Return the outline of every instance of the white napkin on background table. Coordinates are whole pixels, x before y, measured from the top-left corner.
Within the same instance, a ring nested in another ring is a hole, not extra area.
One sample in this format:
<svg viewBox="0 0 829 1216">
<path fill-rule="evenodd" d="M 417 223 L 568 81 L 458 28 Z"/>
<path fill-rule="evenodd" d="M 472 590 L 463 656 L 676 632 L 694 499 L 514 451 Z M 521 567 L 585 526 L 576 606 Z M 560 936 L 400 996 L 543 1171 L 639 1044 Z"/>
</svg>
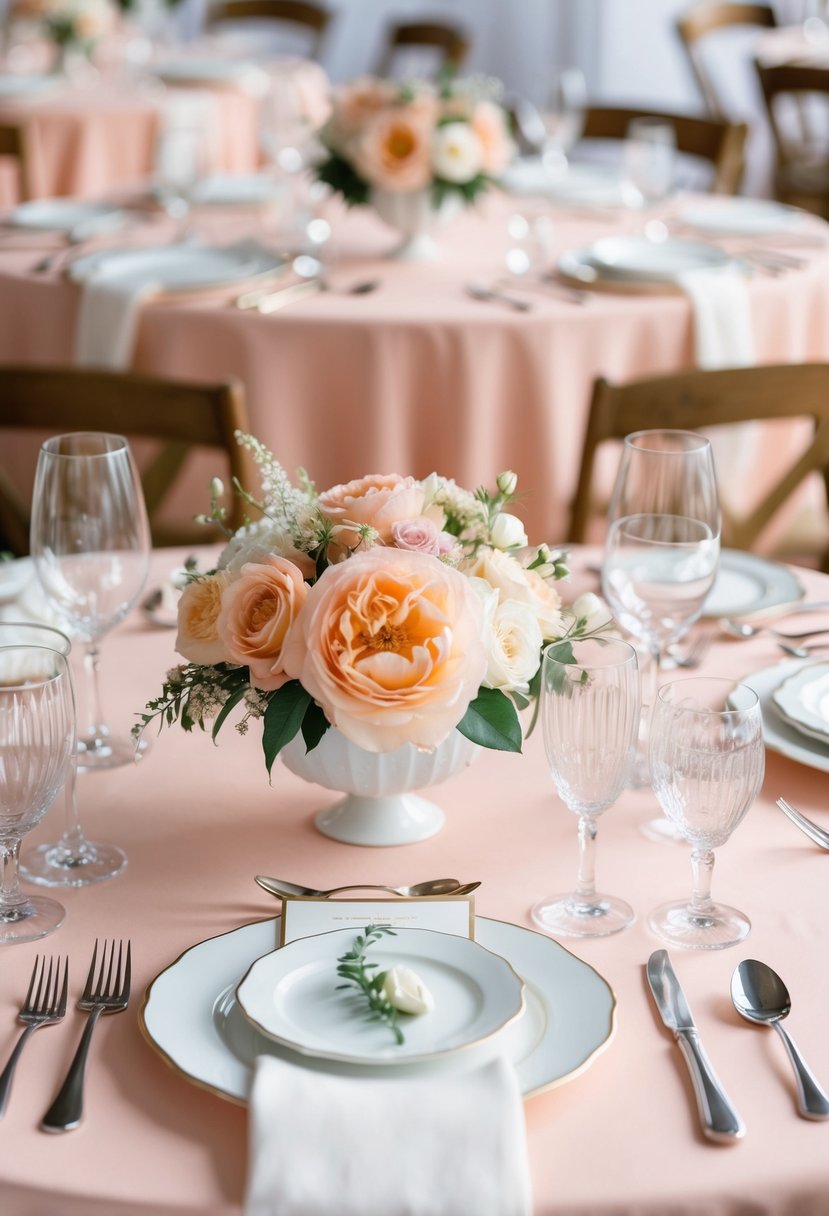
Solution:
<svg viewBox="0 0 829 1216">
<path fill-rule="evenodd" d="M 250 1102 L 249 1155 L 245 1216 L 531 1216 L 531 1197 L 522 1099 L 512 1066 L 501 1058 L 467 1071 L 426 1076 L 384 1078 L 335 1076 L 264 1055 L 257 1060 Z"/>
<path fill-rule="evenodd" d="M 755 345 L 752 324 L 749 293 L 745 276 L 739 269 L 730 267 L 723 269 L 707 269 L 688 271 L 678 276 L 678 282 L 690 299 L 694 316 L 696 365 L 703 369 L 750 366 L 756 363 Z"/>
<path fill-rule="evenodd" d="M 142 279 L 133 274 L 127 275 L 108 274 L 104 266 L 82 284 L 80 308 L 75 337 L 75 362 L 79 365 L 124 370 L 131 364 L 139 313 L 141 304 L 160 290 L 160 284 Z"/>
</svg>

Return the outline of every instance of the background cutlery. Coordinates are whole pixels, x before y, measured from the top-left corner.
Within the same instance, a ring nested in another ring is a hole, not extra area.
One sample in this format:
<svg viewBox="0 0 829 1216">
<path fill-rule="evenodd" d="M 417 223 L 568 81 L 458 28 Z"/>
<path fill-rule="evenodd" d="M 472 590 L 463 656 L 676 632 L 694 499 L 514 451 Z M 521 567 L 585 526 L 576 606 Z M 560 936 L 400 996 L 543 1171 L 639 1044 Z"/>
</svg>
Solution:
<svg viewBox="0 0 829 1216">
<path fill-rule="evenodd" d="M 791 821 L 797 826 L 815 843 L 822 848 L 829 851 L 829 833 L 824 830 L 801 813 L 782 797 L 776 800 L 776 804 Z"/>
<path fill-rule="evenodd" d="M 687 1001 L 665 950 L 657 950 L 649 958 L 646 969 L 647 979 L 657 1008 L 666 1027 L 671 1030 L 681 1050 L 692 1081 L 703 1131 L 708 1138 L 720 1142 L 731 1142 L 745 1136 L 745 1127 L 740 1117 L 728 1099 L 705 1054 Z"/>
<path fill-rule="evenodd" d="M 468 296 L 478 301 L 499 303 L 516 311 L 526 312 L 531 310 L 533 306 L 531 302 L 511 295 L 495 287 L 488 287 L 483 284 L 471 282 L 464 285 L 464 290 Z"/>
</svg>

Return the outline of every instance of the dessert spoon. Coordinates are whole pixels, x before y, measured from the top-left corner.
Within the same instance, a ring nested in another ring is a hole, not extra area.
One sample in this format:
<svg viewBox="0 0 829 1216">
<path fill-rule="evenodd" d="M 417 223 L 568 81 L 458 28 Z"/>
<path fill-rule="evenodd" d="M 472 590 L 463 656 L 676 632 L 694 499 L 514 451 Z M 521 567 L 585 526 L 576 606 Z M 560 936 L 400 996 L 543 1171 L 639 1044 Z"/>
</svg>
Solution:
<svg viewBox="0 0 829 1216">
<path fill-rule="evenodd" d="M 795 1073 L 798 1092 L 798 1110 L 803 1117 L 813 1120 L 829 1119 L 829 1098 L 817 1082 L 782 1023 L 792 1007 L 789 994 L 783 981 L 771 967 L 757 960 L 749 959 L 740 963 L 732 975 L 731 986 L 732 1001 L 737 1012 L 748 1021 L 773 1027 L 782 1038 Z"/>
<path fill-rule="evenodd" d="M 723 617 L 719 622 L 721 629 L 732 636 L 742 639 L 749 639 L 763 632 L 770 633 L 773 637 L 790 642 L 802 640 L 829 633 L 829 627 L 819 627 L 799 632 L 780 631 L 769 626 L 755 625 L 736 621 Z"/>
<path fill-rule="evenodd" d="M 380 884 L 350 884 L 324 890 L 320 890 L 271 878 L 263 875 L 258 875 L 254 878 L 257 884 L 269 893 L 278 897 L 288 896 L 301 897 L 327 897 L 338 892 L 357 890 L 380 890 L 405 897 L 418 897 L 467 893 L 479 886 L 480 882 L 464 884 L 455 879 L 442 879 L 426 881 L 409 886 L 391 886 Z"/>
</svg>

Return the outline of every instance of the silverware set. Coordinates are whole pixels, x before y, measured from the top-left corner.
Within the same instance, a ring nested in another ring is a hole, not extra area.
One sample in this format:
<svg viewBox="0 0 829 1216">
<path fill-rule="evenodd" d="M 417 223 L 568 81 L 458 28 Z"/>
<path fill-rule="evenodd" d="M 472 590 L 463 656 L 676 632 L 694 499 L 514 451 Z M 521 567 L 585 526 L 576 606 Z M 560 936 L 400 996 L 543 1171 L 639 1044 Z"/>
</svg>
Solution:
<svg viewBox="0 0 829 1216">
<path fill-rule="evenodd" d="M 419 898 L 439 896 L 458 896 L 468 894 L 480 886 L 481 882 L 462 883 L 453 878 L 429 880 L 408 886 L 392 886 L 381 884 L 349 884 L 327 889 L 318 889 L 300 885 L 263 875 L 257 875 L 254 880 L 262 889 L 278 898 L 291 897 L 306 897 L 327 898 L 332 895 L 351 891 L 374 890 L 387 892 L 401 897 L 412 898 Z"/>
<path fill-rule="evenodd" d="M 101 1015 L 123 1011 L 128 1007 L 131 983 L 131 942 L 96 942 L 85 985 L 77 1004 L 78 1009 L 88 1014 L 80 1042 L 62 1085 L 40 1124 L 41 1131 L 59 1133 L 77 1128 L 82 1120 L 85 1066 L 94 1030 Z M 16 1067 L 26 1041 L 38 1027 L 59 1023 L 66 1015 L 69 977 L 69 960 L 36 956 L 29 986 L 18 1016 L 25 1028 L 0 1075 L 0 1119 L 5 1112 Z"/>
<path fill-rule="evenodd" d="M 793 615 L 829 610 L 829 601 L 814 601 L 778 606 L 771 619 L 764 614 L 757 614 L 757 619 L 749 620 L 725 617 L 718 620 L 718 627 L 724 635 L 741 640 L 748 640 L 762 633 L 768 633 L 783 652 L 797 658 L 807 658 L 813 650 L 829 647 L 829 626 L 820 626 L 805 630 L 781 630 L 775 627 L 777 621 Z M 813 642 L 809 645 L 801 644 L 822 637 L 826 638 L 825 642 Z M 775 623 L 766 623 L 760 619 L 761 615 Z"/>
</svg>

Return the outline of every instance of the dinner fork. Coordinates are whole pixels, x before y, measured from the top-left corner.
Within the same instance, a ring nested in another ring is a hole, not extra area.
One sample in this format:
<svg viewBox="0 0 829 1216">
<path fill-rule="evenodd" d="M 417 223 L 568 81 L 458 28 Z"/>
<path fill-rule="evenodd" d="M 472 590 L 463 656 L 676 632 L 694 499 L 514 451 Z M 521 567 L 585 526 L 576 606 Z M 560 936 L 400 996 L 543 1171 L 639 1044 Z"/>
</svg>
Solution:
<svg viewBox="0 0 829 1216">
<path fill-rule="evenodd" d="M 68 986 L 68 959 L 64 959 L 61 977 L 61 958 L 49 958 L 48 965 L 45 957 L 36 956 L 28 989 L 17 1018 L 26 1025 L 18 1040 L 0 1077 L 0 1119 L 4 1115 L 11 1090 L 15 1069 L 24 1045 L 28 1038 L 41 1026 L 58 1022 L 65 1016 Z"/>
<path fill-rule="evenodd" d="M 801 831 L 822 849 L 829 851 L 829 833 L 820 827 L 797 810 L 782 797 L 776 800 L 776 804 L 793 823 L 801 829 Z"/>
<path fill-rule="evenodd" d="M 80 1042 L 63 1084 L 52 1104 L 40 1124 L 42 1130 L 55 1133 L 75 1129 L 80 1123 L 83 1112 L 83 1086 L 86 1061 L 93 1032 L 101 1013 L 121 1012 L 127 1008 L 130 994 L 131 970 L 131 948 L 128 940 L 124 957 L 124 942 L 117 942 L 117 964 L 116 959 L 116 943 L 113 939 L 108 951 L 106 939 L 102 948 L 100 966 L 96 969 L 99 943 L 96 939 L 88 975 L 78 1008 L 89 1013 Z"/>
</svg>

